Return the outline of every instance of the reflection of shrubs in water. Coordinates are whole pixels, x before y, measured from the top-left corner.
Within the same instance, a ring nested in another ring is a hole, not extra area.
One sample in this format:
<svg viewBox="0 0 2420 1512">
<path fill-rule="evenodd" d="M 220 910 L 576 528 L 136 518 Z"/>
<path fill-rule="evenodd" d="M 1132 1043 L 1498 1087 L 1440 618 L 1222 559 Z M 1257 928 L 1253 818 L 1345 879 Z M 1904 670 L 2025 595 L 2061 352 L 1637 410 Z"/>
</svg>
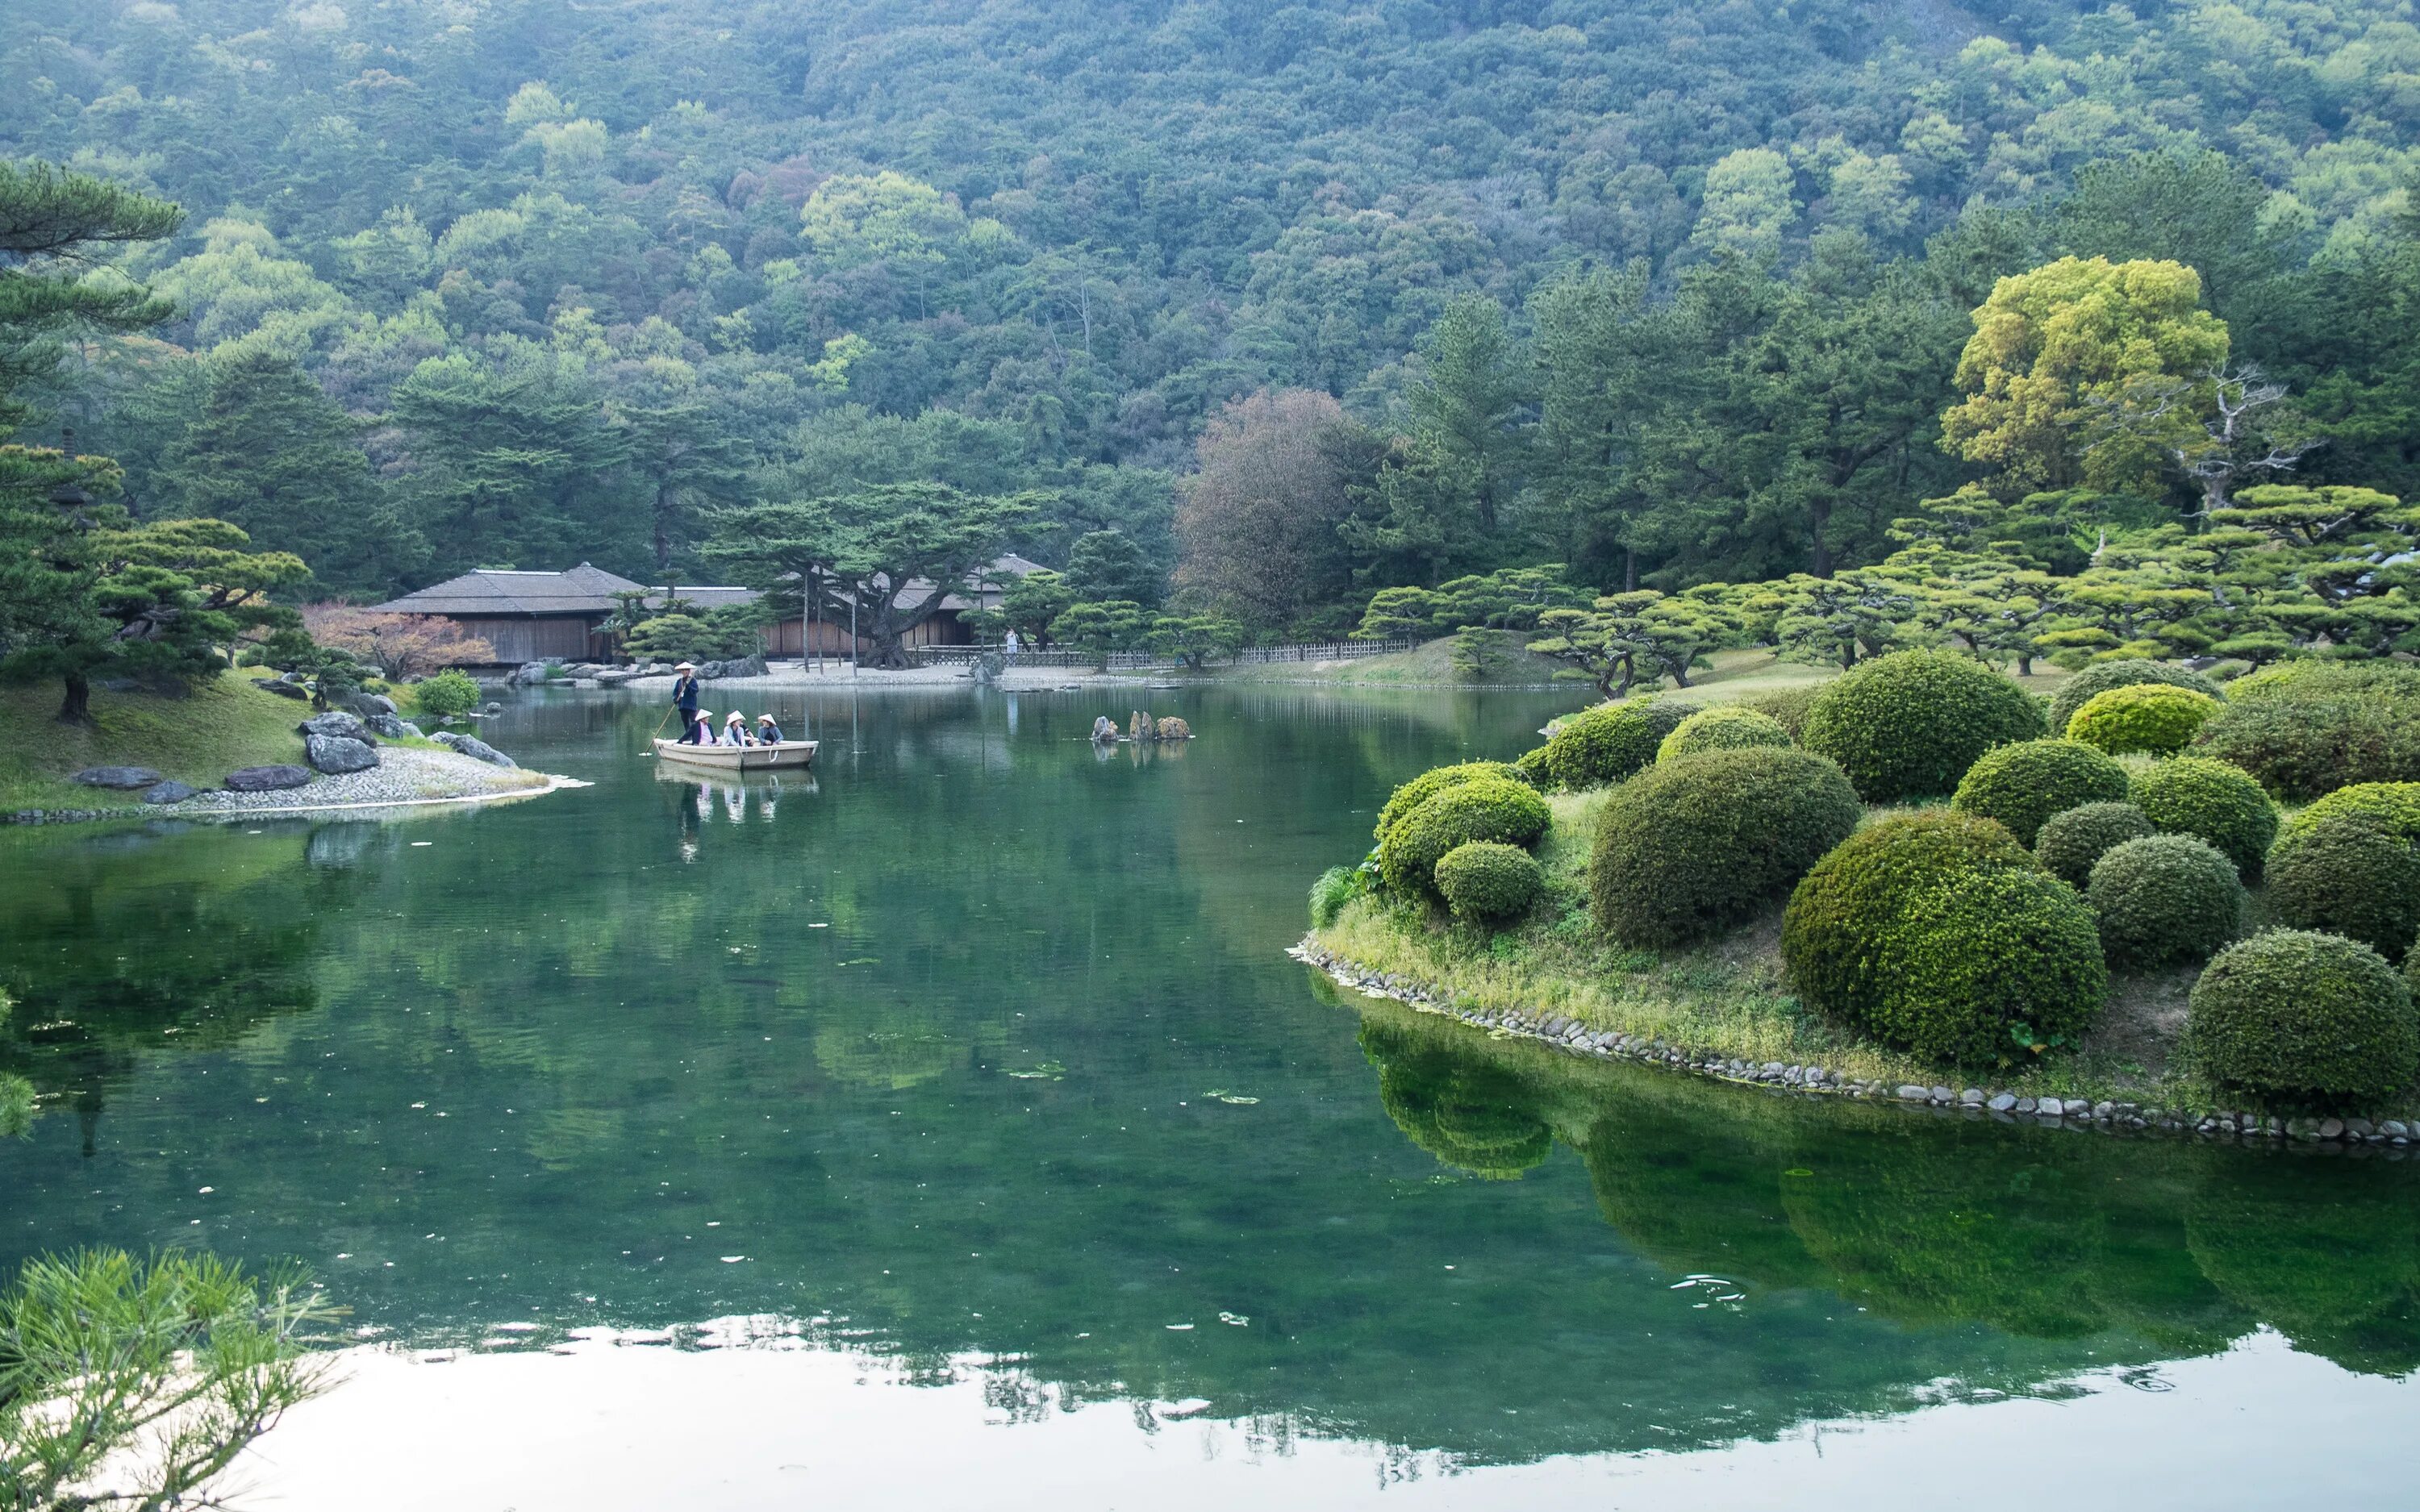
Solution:
<svg viewBox="0 0 2420 1512">
<path fill-rule="evenodd" d="M 1373 1021 L 1365 1024 L 1359 1040 L 1364 1052 L 1379 1070 L 1379 1093 L 1383 1109 L 1412 1142 L 1450 1166 L 1490 1180 L 1512 1180 L 1543 1163 L 1552 1149 L 1552 1132 L 1537 1110 L 1535 1095 L 1516 1077 L 1499 1069 L 1433 1049 L 1419 1048 Z"/>
<path fill-rule="evenodd" d="M 2263 1161 L 2241 1160 L 2214 1168 L 2192 1195 L 2185 1218 L 2189 1244 L 2199 1268 L 2225 1295 L 2288 1336 L 2298 1348 L 2354 1370 L 2398 1374 L 2420 1366 L 2420 1207 L 2409 1183 L 2369 1163 L 2275 1157 Z"/>
<path fill-rule="evenodd" d="M 1881 1135 L 1834 1145 L 1808 1176 L 1783 1183 L 1782 1201 L 1807 1249 L 1835 1271 L 1835 1287 L 1884 1316 L 1912 1322 L 1986 1321 L 2013 1334 L 2037 1337 L 2076 1336 L 2100 1331 L 2105 1320 L 2082 1283 L 2093 1263 L 2105 1214 L 2057 1164 L 2038 1160 L 2009 1139 L 1949 1137 L 1912 1149 L 1907 1140 Z"/>
<path fill-rule="evenodd" d="M 1602 1215 L 1636 1251 L 1663 1269 L 1676 1273 L 1709 1273 L 1766 1288 L 1828 1287 L 1832 1273 L 1811 1257 L 1791 1226 L 1779 1194 L 1791 1165 L 1787 1149 L 1740 1127 L 1673 1117 L 1669 1110 L 1624 1101 L 1611 1103 L 1591 1128 L 1581 1151 Z"/>
</svg>

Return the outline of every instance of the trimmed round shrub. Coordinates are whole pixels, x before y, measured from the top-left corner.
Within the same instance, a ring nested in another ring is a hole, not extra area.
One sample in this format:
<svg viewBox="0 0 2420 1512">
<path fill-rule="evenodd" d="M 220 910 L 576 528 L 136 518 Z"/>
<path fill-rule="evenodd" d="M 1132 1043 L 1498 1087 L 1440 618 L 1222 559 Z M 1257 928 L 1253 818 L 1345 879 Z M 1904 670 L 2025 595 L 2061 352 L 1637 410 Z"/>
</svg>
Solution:
<svg viewBox="0 0 2420 1512">
<path fill-rule="evenodd" d="M 2390 961 L 2403 959 L 2420 927 L 2420 783 L 2367 783 L 2343 788 L 2321 798 L 2294 817 L 2278 840 L 2268 860 L 2268 903 L 2275 919 L 2297 928 L 2323 930 L 2366 943 Z"/>
<path fill-rule="evenodd" d="M 2121 842 L 2102 856 L 2090 872 L 2087 892 L 2107 960 L 2122 969 L 2143 970 L 2206 959 L 2238 933 L 2246 895 L 2234 864 L 2202 840 L 2185 835 L 2157 835 Z"/>
<path fill-rule="evenodd" d="M 1593 915 L 1598 925 L 1630 945 L 1659 945 L 1695 938 L 1751 916 L 1782 896 L 1809 867 L 1854 831 L 1864 812 L 1854 789 L 1833 762 L 1792 748 L 1756 747 L 1705 751 L 1666 762 L 1624 785 L 1606 800 L 1600 817 L 1588 874 Z"/>
<path fill-rule="evenodd" d="M 2034 845 L 2035 857 L 2053 874 L 2082 890 L 2086 885 L 2092 868 L 2106 852 L 2129 841 L 2159 832 L 2139 808 L 2129 802 L 2102 802 L 2085 805 L 2053 815 L 2041 825 Z"/>
<path fill-rule="evenodd" d="M 2093 697 L 2078 710 L 2066 727 L 2067 737 L 2113 754 L 2134 752 L 2172 755 L 2188 746 L 2204 724 L 2223 709 L 2219 701 L 2192 689 L 2159 684 L 2139 684 L 2110 689 Z"/>
<path fill-rule="evenodd" d="M 1544 872 L 1536 859 L 1519 846 L 1481 840 L 1460 844 L 1441 857 L 1435 867 L 1435 884 L 1456 916 L 1487 922 L 1516 918 L 1529 910 L 1544 887 Z"/>
<path fill-rule="evenodd" d="M 1553 785 L 1545 764 L 1545 748 L 1542 746 L 1525 753 L 1511 764 L 1514 777 L 1531 786 L 1543 790 Z"/>
<path fill-rule="evenodd" d="M 2076 712 L 2092 698 L 2110 689 L 2128 686 L 2159 685 L 2188 688 L 2225 702 L 2228 697 L 2212 679 L 2197 672 L 2145 658 L 2123 658 L 2091 664 L 2075 672 L 2053 696 L 2048 715 L 2052 732 L 2064 732 Z"/>
<path fill-rule="evenodd" d="M 1784 916 L 1781 948 L 1792 981 L 1808 1003 L 1890 1044 L 1942 1060 L 1978 1064 L 2011 1060 L 2021 1050 L 2071 1043 L 2099 1017 L 2107 977 L 2091 912 L 2075 891 L 2046 874 L 2000 823 L 1954 810 L 1934 809 L 1886 817 L 1868 825 L 1818 862 L 1793 891 Z"/>
<path fill-rule="evenodd" d="M 2180 757 L 2153 764 L 2133 775 L 2129 798 L 2161 832 L 2195 835 L 2233 860 L 2245 880 L 2257 878 L 2279 822 L 2274 804 L 2256 781 L 2237 767 L 2206 758 Z"/>
<path fill-rule="evenodd" d="M 2336 934 L 2278 929 L 2253 936 L 2220 952 L 2204 970 L 2191 995 L 2186 1040 L 2197 1068 L 2212 1081 L 2288 1104 L 2358 1104 L 2382 1098 L 2408 1085 L 2420 1062 L 2420 1027 L 2407 986 L 2375 950 Z"/>
<path fill-rule="evenodd" d="M 1850 670 L 1820 691 L 1807 711 L 1801 738 L 1806 748 L 1837 761 L 1866 802 L 1882 804 L 1948 795 L 1977 759 L 1993 747 L 2043 735 L 2042 713 L 2034 701 L 2012 682 L 1974 659 L 1944 652 L 1910 651 L 1890 654 Z"/>
<path fill-rule="evenodd" d="M 1587 709 L 1561 722 L 1544 747 L 1544 764 L 1548 778 L 1557 786 L 1578 791 L 1620 782 L 1653 763 L 1661 740 L 1696 711 L 1698 706 L 1651 695 Z"/>
<path fill-rule="evenodd" d="M 1993 748 L 1978 759 L 1959 783 L 1952 801 L 1956 809 L 2002 822 L 2024 845 L 2034 845 L 2042 824 L 2054 815 L 2089 803 L 2122 801 L 2130 790 L 2126 770 L 2102 751 L 2071 740 L 2045 739 L 2021 742 Z"/>
<path fill-rule="evenodd" d="M 478 685 L 467 674 L 458 669 L 448 668 L 408 687 L 411 701 L 419 714 L 441 719 L 456 717 L 477 706 L 481 696 Z"/>
<path fill-rule="evenodd" d="M 1824 685 L 1817 682 L 1781 688 L 1743 698 L 1737 705 L 1766 715 L 1779 723 L 1794 741 L 1801 739 L 1807 712 Z"/>
<path fill-rule="evenodd" d="M 1705 709 L 1686 717 L 1659 744 L 1656 762 L 1668 762 L 1704 750 L 1760 748 L 1789 748 L 1793 742 L 1788 731 L 1770 716 L 1734 704 Z"/>
<path fill-rule="evenodd" d="M 1525 779 L 1515 764 L 1494 762 L 1475 762 L 1432 768 L 1398 787 L 1381 809 L 1374 830 L 1374 838 L 1381 842 L 1399 820 L 1438 792 L 1482 778 L 1519 780 Z"/>
<path fill-rule="evenodd" d="M 1390 827 L 1377 848 L 1381 879 L 1391 888 L 1423 894 L 1433 892 L 1435 864 L 1450 851 L 1471 841 L 1491 841 L 1524 846 L 1534 843 L 1547 829 L 1551 818 L 1544 799 L 1529 787 L 1505 778 L 1481 777 L 1432 795 Z"/>
</svg>

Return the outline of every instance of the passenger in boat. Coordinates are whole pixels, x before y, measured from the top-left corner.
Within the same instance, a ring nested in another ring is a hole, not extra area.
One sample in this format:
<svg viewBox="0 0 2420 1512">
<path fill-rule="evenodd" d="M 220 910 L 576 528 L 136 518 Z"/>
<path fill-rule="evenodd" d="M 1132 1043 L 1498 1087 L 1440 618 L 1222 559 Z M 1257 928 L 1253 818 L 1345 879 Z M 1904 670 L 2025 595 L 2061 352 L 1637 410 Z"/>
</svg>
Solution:
<svg viewBox="0 0 2420 1512">
<path fill-rule="evenodd" d="M 783 743 L 784 735 L 772 716 L 768 714 L 760 714 L 757 717 L 756 743 L 763 746 L 773 746 Z"/>
<path fill-rule="evenodd" d="M 736 747 L 744 747 L 755 743 L 749 733 L 744 714 L 738 711 L 731 711 L 727 716 L 724 722 L 722 745 Z"/>
<path fill-rule="evenodd" d="M 684 661 L 675 666 L 676 678 L 673 690 L 674 701 L 684 731 L 683 741 L 688 741 L 688 730 L 696 720 L 701 696 L 700 685 L 693 664 Z"/>
<path fill-rule="evenodd" d="M 712 729 L 710 711 L 694 710 L 677 743 L 698 746 L 713 746 L 717 744 Z"/>
</svg>

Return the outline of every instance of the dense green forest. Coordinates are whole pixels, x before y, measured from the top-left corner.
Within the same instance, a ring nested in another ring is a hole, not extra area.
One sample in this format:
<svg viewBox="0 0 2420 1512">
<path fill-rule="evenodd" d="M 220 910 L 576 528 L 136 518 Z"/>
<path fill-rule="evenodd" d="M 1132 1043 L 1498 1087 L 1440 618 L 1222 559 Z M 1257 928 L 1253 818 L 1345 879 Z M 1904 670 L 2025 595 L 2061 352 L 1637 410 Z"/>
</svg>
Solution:
<svg viewBox="0 0 2420 1512">
<path fill-rule="evenodd" d="M 1960 363 L 1994 281 L 2071 255 L 2181 262 L 2220 334 L 2161 371 L 2211 395 L 2248 362 L 2286 393 L 2259 416 L 2307 482 L 2414 492 L 2420 260 L 2408 197 L 2420 110 L 2420 25 L 2384 0 L 2086 7 L 2030 0 L 1994 16 L 1947 4 L 1352 3 L 1103 5 L 1094 0 L 681 6 L 668 3 L 15 0 L 0 18 L 0 156 L 53 161 L 183 207 L 182 224 L 85 279 L 135 278 L 168 303 L 163 324 L 85 337 L 26 386 L 17 440 L 114 456 L 134 518 L 219 517 L 310 565 L 283 594 L 376 596 L 475 565 L 601 565 L 656 580 L 732 570 L 704 554 L 716 509 L 928 482 L 977 500 L 1025 499 L 1014 544 L 1057 566 L 1084 532 L 1116 529 L 1184 590 L 1264 632 L 1349 628 L 1376 589 L 1552 561 L 1590 590 L 1827 573 L 1887 556 L 1891 521 L 1977 479 L 2086 532 L 2186 517 L 2207 492 L 2183 460 L 2010 466 L 1943 422 L 1974 390 Z"/>
</svg>

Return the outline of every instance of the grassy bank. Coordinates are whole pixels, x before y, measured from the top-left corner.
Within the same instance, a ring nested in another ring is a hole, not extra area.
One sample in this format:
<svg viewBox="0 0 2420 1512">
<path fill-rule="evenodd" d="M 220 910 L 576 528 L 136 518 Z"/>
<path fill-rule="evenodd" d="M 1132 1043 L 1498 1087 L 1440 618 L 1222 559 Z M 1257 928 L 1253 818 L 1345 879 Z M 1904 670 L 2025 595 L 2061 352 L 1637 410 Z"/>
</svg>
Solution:
<svg viewBox="0 0 2420 1512">
<path fill-rule="evenodd" d="M 302 761 L 302 743 L 293 727 L 310 713 L 307 704 L 262 691 L 249 676 L 230 672 L 183 697 L 95 689 L 89 703 L 96 724 L 80 728 L 55 722 L 60 692 L 54 683 L 0 687 L 0 811 L 28 809 L 143 809 L 137 795 L 80 786 L 65 779 L 70 773 L 98 764 L 146 766 L 196 786 L 215 786 L 236 767 Z"/>
<path fill-rule="evenodd" d="M 1662 951 L 1624 948 L 1595 929 L 1589 912 L 1585 876 L 1598 815 L 1610 789 L 1548 798 L 1555 821 L 1537 852 L 1548 881 L 1546 893 L 1526 921 L 1493 933 L 1372 897 L 1357 899 L 1313 939 L 1326 949 L 1369 968 L 1422 982 L 1466 1007 L 1561 1013 L 1595 1029 L 1658 1038 L 1680 1049 L 1749 1061 L 1827 1066 L 1855 1080 L 2004 1088 L 2020 1096 L 2107 1099 L 2190 1113 L 2243 1108 L 2243 1098 L 2215 1092 L 2176 1061 L 2195 967 L 2114 978 L 2105 1017 L 2073 1053 L 1992 1072 L 1956 1072 L 1886 1049 L 1807 1010 L 1788 987 L 1779 950 L 1779 907 L 1746 927 L 1698 947 Z M 2408 1103 L 2379 1117 L 2408 1117 Z"/>
<path fill-rule="evenodd" d="M 1221 669 L 1218 674 L 1221 681 L 1386 687 L 1544 687 L 1570 679 L 1557 675 L 1571 671 L 1569 664 L 1529 653 L 1525 646 L 1530 636 L 1510 632 L 1490 632 L 1474 640 L 1473 655 L 1458 657 L 1455 637 L 1439 638 L 1408 651 L 1346 661 L 1270 664 Z"/>
</svg>

